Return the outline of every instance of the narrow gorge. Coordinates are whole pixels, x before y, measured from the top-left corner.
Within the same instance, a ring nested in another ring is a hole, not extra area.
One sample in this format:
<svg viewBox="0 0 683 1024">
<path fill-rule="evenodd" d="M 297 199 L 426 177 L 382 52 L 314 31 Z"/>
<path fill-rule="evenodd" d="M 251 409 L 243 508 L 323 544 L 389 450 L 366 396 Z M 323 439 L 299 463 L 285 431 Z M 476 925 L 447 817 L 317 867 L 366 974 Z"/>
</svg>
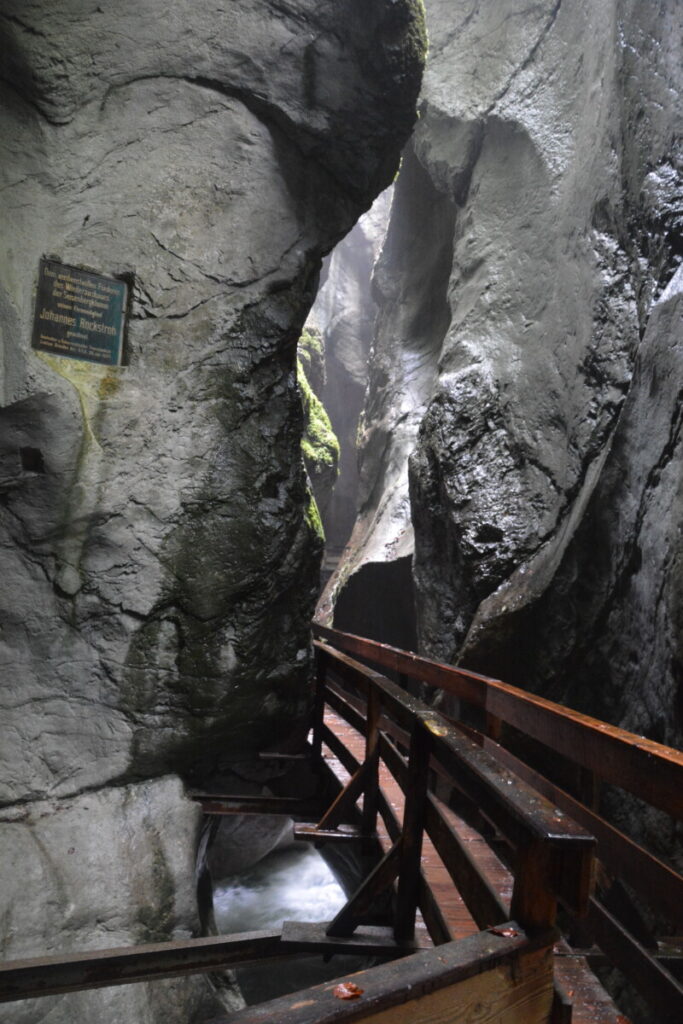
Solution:
<svg viewBox="0 0 683 1024">
<path fill-rule="evenodd" d="M 197 894 L 208 876 L 241 870 L 283 841 L 282 823 L 208 824 L 191 792 L 278 793 L 285 771 L 262 753 L 296 757 L 307 741 L 313 697 L 312 620 L 491 676 L 671 747 L 683 748 L 683 5 L 677 0 L 172 0 L 121 0 L 0 0 L 0 886 L 1 960 L 159 942 L 210 933 L 216 922 Z M 7 1004 L 2 1024 L 208 1024 L 243 1003 L 231 979 L 196 975 Z M 680 822 L 606 794 L 611 821 L 682 871 Z M 122 295 L 120 356 L 97 356 L 99 306 L 72 283 L 90 280 Z M 80 294 L 91 355 L 55 328 L 73 309 Z M 51 266 L 61 283 L 47 308 L 40 292 Z"/>
</svg>

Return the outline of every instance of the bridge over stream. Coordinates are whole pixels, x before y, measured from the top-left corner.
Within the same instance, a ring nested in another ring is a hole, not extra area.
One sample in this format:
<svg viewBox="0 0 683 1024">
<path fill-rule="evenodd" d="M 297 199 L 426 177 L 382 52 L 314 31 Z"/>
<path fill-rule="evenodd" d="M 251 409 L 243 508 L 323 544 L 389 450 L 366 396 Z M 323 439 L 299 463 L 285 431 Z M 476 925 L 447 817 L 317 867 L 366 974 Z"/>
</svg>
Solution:
<svg viewBox="0 0 683 1024">
<path fill-rule="evenodd" d="M 295 757 L 306 758 L 320 776 L 334 772 L 337 793 L 324 806 L 318 797 L 261 797 L 195 793 L 206 814 L 283 813 L 295 818 L 295 837 L 305 842 L 357 844 L 374 859 L 371 870 L 332 921 L 321 924 L 286 922 L 281 929 L 11 962 L 0 965 L 0 1002 L 161 978 L 311 954 L 359 953 L 380 962 L 365 971 L 220 1017 L 220 1024 L 322 1024 L 369 1020 L 376 1024 L 484 1024 L 622 1024 L 626 1021 L 600 984 L 591 967 L 618 966 L 662 1023 L 683 1023 L 683 878 L 668 864 L 608 822 L 599 811 L 604 787 L 620 787 L 644 805 L 678 821 L 683 817 L 683 754 L 500 682 L 374 642 L 315 625 L 316 687 L 308 744 Z M 444 715 L 431 705 L 436 694 L 448 695 L 459 714 Z"/>
</svg>

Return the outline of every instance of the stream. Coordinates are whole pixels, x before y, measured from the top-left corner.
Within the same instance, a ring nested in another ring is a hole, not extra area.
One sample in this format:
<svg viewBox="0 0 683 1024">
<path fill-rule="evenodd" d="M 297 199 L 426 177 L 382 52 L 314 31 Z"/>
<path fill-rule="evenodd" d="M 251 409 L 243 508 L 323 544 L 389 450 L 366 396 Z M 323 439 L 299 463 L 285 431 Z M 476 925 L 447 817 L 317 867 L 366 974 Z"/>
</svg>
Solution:
<svg viewBox="0 0 683 1024">
<path fill-rule="evenodd" d="M 251 868 L 214 884 L 214 911 L 218 933 L 225 934 L 278 928 L 287 920 L 317 922 L 332 919 L 346 901 L 344 892 L 320 854 L 307 843 L 297 843 L 273 851 Z M 301 957 L 278 963 L 237 969 L 235 973 L 246 1002 L 253 1004 L 326 981 L 361 968 L 366 962 L 356 956 L 336 955 L 326 964 L 321 957 Z"/>
</svg>

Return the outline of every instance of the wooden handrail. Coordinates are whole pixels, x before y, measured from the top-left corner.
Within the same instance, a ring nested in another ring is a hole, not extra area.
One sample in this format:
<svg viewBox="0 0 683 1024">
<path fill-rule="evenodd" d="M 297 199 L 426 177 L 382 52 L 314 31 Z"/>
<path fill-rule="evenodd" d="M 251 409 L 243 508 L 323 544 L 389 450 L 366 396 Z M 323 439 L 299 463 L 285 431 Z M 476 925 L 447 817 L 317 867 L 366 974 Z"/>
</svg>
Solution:
<svg viewBox="0 0 683 1024">
<path fill-rule="evenodd" d="M 467 1008 L 476 1007 L 477 1019 L 507 1021 L 524 1019 L 529 1024 L 545 1024 L 549 1019 L 552 977 L 548 970 L 547 948 L 553 935 L 542 935 L 531 941 L 513 920 L 508 929 L 486 932 L 415 954 L 392 964 L 376 967 L 278 999 L 231 1013 L 221 1019 L 226 1024 L 344 1024 L 359 1020 L 435 1022 L 453 1020 L 453 1006 L 463 1006 L 457 1019 L 474 1020 Z M 357 987 L 358 998 L 345 1000 L 334 993 L 345 983 Z"/>
<path fill-rule="evenodd" d="M 614 965 L 622 969 L 645 997 L 667 1019 L 683 1019 L 683 983 L 674 976 L 645 925 L 640 926 L 620 879 L 635 889 L 679 931 L 683 920 L 683 877 L 600 816 L 595 781 L 607 781 L 626 790 L 673 817 L 683 818 L 683 753 L 582 714 L 502 682 L 426 659 L 376 642 L 316 625 L 314 631 L 319 665 L 327 664 L 327 691 L 344 716 L 362 720 L 363 698 L 377 689 L 382 695 L 380 752 L 395 778 L 408 779 L 411 770 L 392 739 L 405 749 L 411 721 L 418 716 L 428 729 L 431 721 L 420 701 L 373 669 L 350 658 L 350 654 L 398 674 L 401 683 L 411 679 L 434 686 L 476 706 L 485 713 L 484 732 L 435 714 L 430 764 L 463 793 L 477 813 L 482 812 L 516 848 L 514 896 L 510 913 L 528 929 L 543 928 L 551 919 L 553 900 L 563 890 L 587 893 L 587 878 L 578 859 L 552 863 L 552 823 L 543 807 L 534 821 L 533 803 L 526 804 L 523 781 L 598 839 L 599 889 L 589 897 L 586 921 L 581 925 L 584 941 L 597 943 Z M 459 846 L 457 833 L 450 832 L 434 798 L 428 793 L 424 825 L 479 926 L 504 916 L 506 909 L 486 887 L 482 873 Z M 502 722 L 566 757 L 580 767 L 578 791 L 572 796 L 503 746 Z M 469 747 L 472 743 L 491 755 L 491 762 L 478 761 Z M 510 782 L 511 800 L 495 785 L 497 781 Z M 532 838 L 534 827 L 545 834 L 545 841 Z M 350 683 L 361 694 L 360 698 L 345 690 Z"/>
<path fill-rule="evenodd" d="M 336 648 L 364 658 L 414 680 L 428 683 L 471 703 L 600 776 L 605 781 L 625 789 L 675 818 L 683 818 L 683 752 L 621 729 L 510 685 L 469 671 L 440 663 L 370 640 L 314 624 L 314 637 L 333 643 Z"/>
<path fill-rule="evenodd" d="M 516 777 L 435 711 L 391 681 L 326 644 L 315 642 L 320 677 L 338 676 L 368 699 L 378 696 L 383 719 L 389 718 L 411 734 L 414 747 L 416 735 L 427 739 L 432 764 L 441 765 L 455 784 L 477 803 L 488 819 L 498 827 L 516 850 L 520 868 L 516 873 L 512 913 L 528 928 L 547 928 L 554 920 L 555 901 L 560 897 L 575 913 L 582 914 L 588 905 L 592 859 L 595 839 L 524 782 Z"/>
</svg>

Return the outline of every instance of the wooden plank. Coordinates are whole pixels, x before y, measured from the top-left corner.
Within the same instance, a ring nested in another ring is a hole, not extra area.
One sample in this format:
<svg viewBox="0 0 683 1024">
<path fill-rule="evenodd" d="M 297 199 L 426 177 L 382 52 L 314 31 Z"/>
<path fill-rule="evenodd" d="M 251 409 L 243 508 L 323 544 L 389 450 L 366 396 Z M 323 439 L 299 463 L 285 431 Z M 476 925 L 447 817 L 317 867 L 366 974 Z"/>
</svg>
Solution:
<svg viewBox="0 0 683 1024">
<path fill-rule="evenodd" d="M 683 878 L 667 865 L 543 776 L 526 765 L 504 748 L 485 739 L 484 746 L 497 756 L 499 760 L 535 788 L 567 814 L 582 825 L 596 837 L 598 843 L 597 854 L 613 874 L 620 876 L 635 889 L 644 895 L 653 908 L 657 909 L 673 922 L 683 922 Z"/>
<path fill-rule="evenodd" d="M 547 1024 L 553 1001 L 552 972 L 548 967 L 549 954 L 537 953 L 522 955 L 512 964 L 496 968 L 465 980 L 448 989 L 439 989 L 401 1006 L 384 1011 L 371 1017 L 372 1024 L 452 1024 L 457 1019 L 458 1024 Z M 457 1018 L 453 1016 L 457 1006 Z"/>
<path fill-rule="evenodd" d="M 221 815 L 241 814 L 246 815 L 260 815 L 264 814 L 281 815 L 308 820 L 319 817 L 323 810 L 319 800 L 304 800 L 293 797 L 261 796 L 239 796 L 190 792 L 190 798 L 201 804 L 204 814 Z"/>
<path fill-rule="evenodd" d="M 639 943 L 630 935 L 599 901 L 591 898 L 588 919 L 588 925 L 597 943 L 613 964 L 620 968 L 629 980 L 642 994 L 650 1006 L 656 1009 L 665 1021 L 683 1021 L 683 986 Z"/>
<path fill-rule="evenodd" d="M 334 733 L 326 724 L 323 730 L 324 743 L 351 776 L 360 766 L 360 761 L 350 752 L 339 738 Z"/>
<path fill-rule="evenodd" d="M 559 1003 L 557 1024 L 631 1024 L 629 1020 L 621 1014 L 583 957 L 577 956 L 556 956 L 554 958 L 554 969 L 555 983 Z M 554 1017 L 551 1024 L 556 1024 Z"/>
<path fill-rule="evenodd" d="M 421 871 L 420 875 L 418 895 L 418 906 L 433 944 L 438 945 L 452 941 L 455 937 L 450 929 L 449 924 L 430 883 L 426 871 Z M 391 806 L 384 791 L 380 789 L 378 805 L 381 816 L 389 837 L 394 842 L 401 836 L 401 828 L 397 816 Z M 385 737 L 381 737 L 380 744 L 380 753 L 383 748 L 383 743 L 387 742 Z"/>
<path fill-rule="evenodd" d="M 280 931 L 263 931 L 242 934 L 229 937 L 224 936 L 76 953 L 67 955 L 8 961 L 0 964 L 0 1002 L 9 1002 L 17 1000 L 198 973 L 290 955 L 294 952 L 282 950 Z"/>
<path fill-rule="evenodd" d="M 515 1010 L 517 1017 L 480 1017 L 477 1024 L 547 1024 L 552 975 L 549 948 L 552 938 L 546 937 L 544 942 L 531 943 L 512 921 L 509 928 L 516 934 L 505 936 L 484 932 L 463 940 L 420 952 L 395 962 L 359 972 L 336 981 L 238 1011 L 221 1018 L 216 1024 L 343 1024 L 369 1018 L 373 1023 L 405 1020 L 413 1024 L 440 1024 L 454 1020 L 454 1006 L 458 1006 L 460 993 L 470 979 L 488 979 L 497 986 L 501 984 L 493 972 L 501 972 L 502 984 L 513 997 L 516 990 L 520 992 L 520 1008 Z M 531 996 L 524 1000 L 518 987 L 537 972 L 542 993 L 536 1004 Z M 352 983 L 363 991 L 358 998 L 346 1001 L 338 999 L 333 993 L 340 983 Z M 444 1017 L 442 1006 L 434 1013 L 430 996 L 440 992 L 449 1016 Z M 467 1024 L 467 1019 L 458 1015 L 458 1021 Z M 470 1022 L 478 1018 L 470 1016 Z"/>
<path fill-rule="evenodd" d="M 397 943 L 391 928 L 366 925 L 358 928 L 351 936 L 345 937 L 330 936 L 325 932 L 330 922 L 320 922 L 312 923 L 294 921 L 282 923 L 282 942 L 285 949 L 289 944 L 299 953 L 310 953 L 328 955 L 335 953 L 374 957 L 403 956 L 416 951 L 415 943 Z"/>
<path fill-rule="evenodd" d="M 483 708 L 487 713 L 506 722 L 600 776 L 603 780 L 626 789 L 652 805 L 678 818 L 683 817 L 683 753 L 577 712 L 497 680 L 442 664 L 381 644 L 314 624 L 314 635 L 329 640 L 338 648 L 361 656 L 392 670 L 429 683 Z"/>
<path fill-rule="evenodd" d="M 425 872 L 421 871 L 419 876 L 418 893 L 418 907 L 432 943 L 436 946 L 451 942 L 456 938 L 451 929 L 445 914 L 440 905 Z"/>
<path fill-rule="evenodd" d="M 428 834 L 472 916 L 480 929 L 501 923 L 509 916 L 509 911 L 495 890 L 480 872 L 475 860 L 471 857 L 466 847 L 444 817 L 434 797 L 430 797 L 426 809 L 426 826 Z"/>
<path fill-rule="evenodd" d="M 367 706 L 367 702 L 342 688 L 332 676 L 328 679 L 327 693 L 327 703 L 335 712 L 358 732 L 363 734 L 363 725 Z M 408 749 L 410 742 L 410 730 L 400 726 L 384 713 L 381 713 L 379 721 L 380 730 L 388 734 Z"/>
<path fill-rule="evenodd" d="M 354 826 L 342 825 L 335 829 L 322 829 L 313 823 L 294 824 L 293 833 L 294 839 L 301 841 L 307 841 L 317 843 L 325 842 L 346 843 L 355 843 L 364 838 L 362 831 Z"/>
</svg>

